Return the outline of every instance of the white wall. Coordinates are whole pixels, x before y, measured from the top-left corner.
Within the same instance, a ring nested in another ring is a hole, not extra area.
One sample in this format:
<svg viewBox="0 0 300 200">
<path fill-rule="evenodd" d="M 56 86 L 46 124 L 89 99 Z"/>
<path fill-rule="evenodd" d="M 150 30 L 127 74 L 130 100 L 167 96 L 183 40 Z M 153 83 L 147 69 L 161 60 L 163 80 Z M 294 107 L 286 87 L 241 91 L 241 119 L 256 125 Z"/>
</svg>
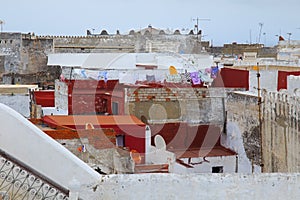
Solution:
<svg viewBox="0 0 300 200">
<path fill-rule="evenodd" d="M 194 168 L 187 168 L 177 163 L 175 163 L 174 169 L 173 173 L 179 174 L 198 173 L 212 173 L 212 167 L 223 166 L 223 172 L 226 173 L 234 173 L 236 168 L 236 156 L 224 156 L 220 157 L 207 157 L 204 159 L 210 162 L 205 162 L 202 157 L 197 158 L 193 158 L 191 159 L 191 163 L 198 163 L 203 162 L 200 164 L 189 164 Z M 188 164 L 188 158 L 179 159 L 185 162 L 184 163 Z"/>
<path fill-rule="evenodd" d="M 290 94 L 294 95 L 295 93 L 294 94 L 295 89 L 298 89 L 299 92 L 300 88 L 300 76 L 296 76 L 290 75 L 292 76 L 288 76 L 287 79 L 287 89 Z"/>
<path fill-rule="evenodd" d="M 277 91 L 278 73 L 278 71 L 276 70 L 261 70 L 260 73 L 260 87 L 261 89 L 265 89 L 268 91 Z M 249 70 L 249 91 L 256 93 L 257 93 L 257 71 L 255 71 L 251 70 L 250 72 Z"/>
<path fill-rule="evenodd" d="M 122 175 L 112 175 L 103 177 L 99 183 L 90 187 L 91 192 L 89 199 L 165 199 L 179 199 L 198 199 L 213 200 L 220 199 L 224 200 L 241 199 L 245 200 L 262 199 L 300 199 L 300 174 L 278 174 L 275 173 L 271 174 L 192 174 L 188 175 L 168 174 L 144 174 Z M 97 188 L 94 192 L 93 188 Z"/>
<path fill-rule="evenodd" d="M 30 115 L 30 107 L 29 103 L 30 101 L 29 95 L 19 94 L 15 94 L 17 95 L 0 95 L 0 103 L 2 103 L 8 106 L 16 111 L 22 115 L 26 117 L 29 117 Z"/>
<path fill-rule="evenodd" d="M 232 122 L 228 122 L 227 125 L 227 131 L 226 135 L 224 134 L 221 135 L 221 143 L 223 146 L 232 150 L 238 154 L 238 172 L 241 173 L 251 173 L 252 171 L 252 166 L 251 162 L 247 156 L 245 150 L 245 148 L 243 142 L 243 138 L 241 132 L 237 123 Z M 255 173 L 257 173 L 261 172 L 261 170 L 260 166 L 253 165 L 253 169 Z"/>
<path fill-rule="evenodd" d="M 75 184 L 80 190 L 84 186 L 93 183 L 100 178 L 100 175 L 94 170 L 57 142 L 44 133 L 38 128 L 18 113 L 3 104 L 0 104 L 0 123 L 1 127 L 0 132 L 0 148 L 4 151 L 43 174 L 64 187 L 72 190 Z"/>
</svg>

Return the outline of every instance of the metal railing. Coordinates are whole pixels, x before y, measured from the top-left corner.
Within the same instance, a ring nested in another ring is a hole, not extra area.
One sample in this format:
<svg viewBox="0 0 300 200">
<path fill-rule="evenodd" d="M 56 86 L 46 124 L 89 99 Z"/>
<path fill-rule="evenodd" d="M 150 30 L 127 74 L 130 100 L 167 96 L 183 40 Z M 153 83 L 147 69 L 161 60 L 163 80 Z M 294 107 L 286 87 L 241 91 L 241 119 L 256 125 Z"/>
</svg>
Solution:
<svg viewBox="0 0 300 200">
<path fill-rule="evenodd" d="M 54 181 L 43 175 L 34 169 L 0 149 L 0 199 L 3 200 L 64 200 L 68 199 L 69 190 L 54 182 Z"/>
</svg>

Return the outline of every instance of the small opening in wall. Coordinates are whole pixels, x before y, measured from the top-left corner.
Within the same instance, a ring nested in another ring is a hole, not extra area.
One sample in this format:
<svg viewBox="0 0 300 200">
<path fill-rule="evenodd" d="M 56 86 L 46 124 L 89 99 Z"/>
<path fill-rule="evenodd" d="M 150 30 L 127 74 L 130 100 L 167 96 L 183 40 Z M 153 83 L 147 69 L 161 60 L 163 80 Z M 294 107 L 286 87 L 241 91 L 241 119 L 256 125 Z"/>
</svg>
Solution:
<svg viewBox="0 0 300 200">
<path fill-rule="evenodd" d="M 116 145 L 119 147 L 124 147 L 125 143 L 124 141 L 125 141 L 124 135 L 116 135 Z"/>
<path fill-rule="evenodd" d="M 223 166 L 214 166 L 216 167 L 212 167 L 212 173 L 223 173 Z"/>
</svg>

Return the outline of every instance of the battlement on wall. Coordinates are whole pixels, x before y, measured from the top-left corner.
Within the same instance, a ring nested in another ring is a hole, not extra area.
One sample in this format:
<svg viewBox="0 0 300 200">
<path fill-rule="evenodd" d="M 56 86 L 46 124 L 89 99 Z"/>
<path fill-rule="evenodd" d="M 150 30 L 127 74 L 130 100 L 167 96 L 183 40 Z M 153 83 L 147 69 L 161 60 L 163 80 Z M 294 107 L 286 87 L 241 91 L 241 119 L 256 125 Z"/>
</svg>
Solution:
<svg viewBox="0 0 300 200">
<path fill-rule="evenodd" d="M 104 30 L 102 30 L 100 34 L 96 34 L 92 33 L 88 30 L 86 35 L 85 36 L 79 35 L 42 35 L 36 36 L 33 34 L 24 34 L 23 33 L 24 37 L 29 37 L 27 36 L 31 35 L 31 38 L 38 39 L 46 39 L 65 38 L 87 38 L 85 39 L 94 38 L 113 37 L 140 36 L 181 36 L 185 37 L 190 36 L 195 36 L 196 34 L 191 30 L 188 32 L 181 32 L 178 29 L 174 31 L 168 31 L 153 29 L 153 31 L 146 29 L 148 30 L 139 30 L 141 31 L 130 30 L 129 33 L 121 34 L 118 30 L 116 33 L 112 34 L 108 33 L 108 31 Z"/>
</svg>

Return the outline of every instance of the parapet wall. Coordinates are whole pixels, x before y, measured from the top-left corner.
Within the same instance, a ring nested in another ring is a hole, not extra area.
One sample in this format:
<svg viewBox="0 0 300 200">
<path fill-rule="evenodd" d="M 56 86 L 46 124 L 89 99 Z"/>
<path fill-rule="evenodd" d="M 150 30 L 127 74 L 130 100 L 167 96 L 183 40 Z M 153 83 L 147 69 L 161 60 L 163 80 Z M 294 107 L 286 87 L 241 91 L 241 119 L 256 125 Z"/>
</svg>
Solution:
<svg viewBox="0 0 300 200">
<path fill-rule="evenodd" d="M 240 131 L 241 131 L 246 154 L 249 160 L 252 160 L 256 165 L 260 165 L 260 140 L 259 129 L 258 106 L 257 104 L 258 100 L 257 96 L 253 95 L 234 92 L 230 92 L 228 95 L 226 105 L 227 117 L 227 121 L 235 123 L 239 126 Z"/>
<path fill-rule="evenodd" d="M 243 199 L 247 200 L 256 199 L 299 199 L 300 195 L 299 184 L 300 178 L 300 174 L 280 174 L 275 173 L 271 174 L 195 174 L 187 175 L 165 174 L 145 174 L 123 175 L 114 175 L 102 177 L 99 183 L 90 187 L 90 196 L 85 199 L 196 199 L 219 200 Z"/>
</svg>

